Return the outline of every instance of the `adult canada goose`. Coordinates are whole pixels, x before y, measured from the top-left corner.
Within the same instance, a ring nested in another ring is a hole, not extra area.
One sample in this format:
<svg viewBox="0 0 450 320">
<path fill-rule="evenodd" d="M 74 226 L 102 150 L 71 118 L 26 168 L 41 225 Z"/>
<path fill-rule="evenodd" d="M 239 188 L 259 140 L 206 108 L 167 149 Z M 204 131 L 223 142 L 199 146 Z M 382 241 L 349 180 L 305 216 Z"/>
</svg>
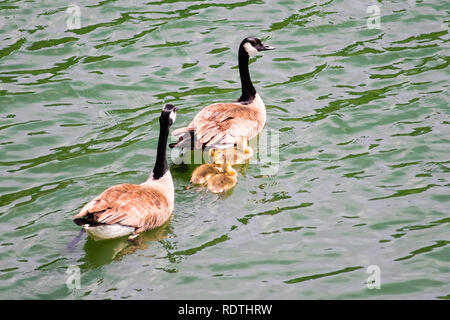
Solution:
<svg viewBox="0 0 450 320">
<path fill-rule="evenodd" d="M 174 187 L 172 177 L 166 160 L 166 148 L 170 126 L 174 123 L 176 116 L 176 109 L 173 105 L 167 104 L 163 108 L 159 118 L 160 130 L 155 166 L 147 181 L 139 185 L 133 184 L 120 184 L 109 188 L 84 206 L 78 214 L 72 217 L 75 223 L 82 226 L 94 239 L 110 239 L 130 235 L 129 239 L 135 238 L 139 233 L 162 225 L 168 220 L 174 207 Z"/>
<path fill-rule="evenodd" d="M 171 134 L 176 136 L 180 135 L 178 142 L 170 145 L 170 147 L 176 147 L 200 149 L 211 148 L 227 148 L 237 145 L 250 154 L 251 150 L 248 146 L 248 141 L 254 137 L 261 131 L 265 124 L 266 120 L 266 110 L 263 101 L 256 91 L 253 85 L 250 77 L 248 65 L 249 57 L 257 52 L 274 49 L 275 48 L 263 44 L 258 38 L 245 38 L 240 44 L 238 53 L 239 69 L 242 91 L 240 98 L 236 102 L 230 103 L 218 103 L 212 104 L 204 108 L 198 113 L 187 127 L 177 129 Z"/>
</svg>

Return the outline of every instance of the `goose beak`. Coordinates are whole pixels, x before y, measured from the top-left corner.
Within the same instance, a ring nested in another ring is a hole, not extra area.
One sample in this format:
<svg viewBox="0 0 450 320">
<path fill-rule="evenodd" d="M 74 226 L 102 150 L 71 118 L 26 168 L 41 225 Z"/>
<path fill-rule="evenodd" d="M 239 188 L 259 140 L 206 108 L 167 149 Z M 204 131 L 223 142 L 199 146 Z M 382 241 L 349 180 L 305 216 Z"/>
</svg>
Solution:
<svg viewBox="0 0 450 320">
<path fill-rule="evenodd" d="M 269 50 L 273 50 L 276 48 L 274 47 L 263 45 L 263 47 L 259 50 L 262 51 Z"/>
</svg>

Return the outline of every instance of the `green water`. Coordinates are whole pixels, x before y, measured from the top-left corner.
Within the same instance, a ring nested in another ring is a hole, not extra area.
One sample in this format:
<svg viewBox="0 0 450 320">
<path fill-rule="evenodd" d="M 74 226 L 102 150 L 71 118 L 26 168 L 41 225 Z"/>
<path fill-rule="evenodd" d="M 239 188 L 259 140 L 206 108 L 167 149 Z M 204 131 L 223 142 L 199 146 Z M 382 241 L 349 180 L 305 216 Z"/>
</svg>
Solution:
<svg viewBox="0 0 450 320">
<path fill-rule="evenodd" d="M 68 29 L 67 1 L 19 1 L 0 1 L 0 298 L 20 299 L 238 299 L 448 299 L 450 295 L 449 179 L 450 163 L 449 140 L 449 2 L 445 0 L 402 1 L 249 1 L 135 0 L 74 1 L 81 9 L 80 28 Z M 173 220 L 157 230 L 144 233 L 135 244 L 122 239 L 97 243 L 83 234 L 73 249 L 66 248 L 81 230 L 69 219 L 88 201 L 108 187 L 120 183 L 140 183 L 146 180 L 155 160 L 159 113 L 164 103 L 174 103 L 179 109 L 175 128 L 186 125 L 201 108 L 213 102 L 234 101 L 240 94 L 236 47 L 245 36 L 256 36 L 277 49 L 251 59 L 250 70 L 255 86 L 267 105 L 267 131 L 279 133 L 279 166 L 275 174 L 262 174 L 260 165 L 251 164 L 240 167 L 237 187 L 222 197 L 197 188 L 187 188 L 194 165 L 171 165 L 177 195 Z M 375 4 L 381 8 L 380 29 L 369 29 L 367 7 Z M 368 269 L 372 265 L 379 266 L 381 289 L 367 289 Z M 80 288 L 72 290 L 66 285 L 70 265 L 80 267 Z"/>
</svg>

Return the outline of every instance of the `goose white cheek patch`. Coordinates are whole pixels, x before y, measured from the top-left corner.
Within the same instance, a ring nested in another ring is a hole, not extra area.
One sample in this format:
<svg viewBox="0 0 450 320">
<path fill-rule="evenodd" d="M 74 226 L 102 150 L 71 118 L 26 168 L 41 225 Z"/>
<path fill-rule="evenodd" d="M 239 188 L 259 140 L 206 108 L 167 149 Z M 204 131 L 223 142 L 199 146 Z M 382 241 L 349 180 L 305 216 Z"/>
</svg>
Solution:
<svg viewBox="0 0 450 320">
<path fill-rule="evenodd" d="M 247 52 L 249 56 L 251 56 L 257 53 L 258 51 L 257 49 L 253 47 L 250 43 L 249 44 L 248 42 L 244 44 L 244 48 Z"/>
<path fill-rule="evenodd" d="M 176 118 L 176 113 L 172 111 L 171 111 L 169 115 L 169 116 L 172 121 L 172 123 L 174 123 Z"/>
</svg>

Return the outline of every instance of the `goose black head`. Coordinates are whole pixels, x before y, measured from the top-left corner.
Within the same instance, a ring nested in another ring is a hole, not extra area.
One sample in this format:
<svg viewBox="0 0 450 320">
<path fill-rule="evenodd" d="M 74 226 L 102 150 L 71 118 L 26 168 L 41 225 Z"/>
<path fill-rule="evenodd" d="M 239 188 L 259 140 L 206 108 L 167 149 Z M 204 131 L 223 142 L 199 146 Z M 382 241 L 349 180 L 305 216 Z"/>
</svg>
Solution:
<svg viewBox="0 0 450 320">
<path fill-rule="evenodd" d="M 160 123 L 168 123 L 169 127 L 170 126 L 174 123 L 176 118 L 176 114 L 177 108 L 174 106 L 170 104 L 167 104 L 163 107 L 160 118 Z"/>
<path fill-rule="evenodd" d="M 264 45 L 260 39 L 251 37 L 247 37 L 242 41 L 240 46 L 246 51 L 249 56 L 261 51 L 272 50 L 276 48 L 270 46 Z"/>
</svg>

